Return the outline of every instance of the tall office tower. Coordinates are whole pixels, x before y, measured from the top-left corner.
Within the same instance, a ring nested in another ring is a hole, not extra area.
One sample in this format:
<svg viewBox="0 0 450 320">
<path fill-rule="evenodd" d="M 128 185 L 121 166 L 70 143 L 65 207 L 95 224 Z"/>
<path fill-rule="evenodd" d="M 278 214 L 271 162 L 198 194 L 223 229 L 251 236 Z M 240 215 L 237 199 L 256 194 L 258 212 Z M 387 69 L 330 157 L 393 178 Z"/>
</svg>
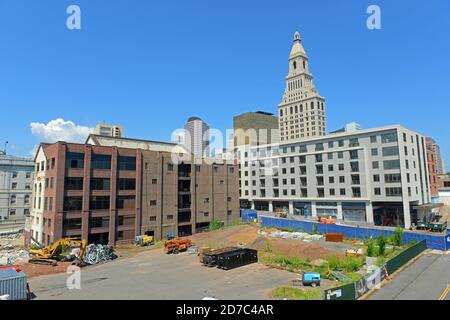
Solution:
<svg viewBox="0 0 450 320">
<path fill-rule="evenodd" d="M 208 124 L 201 119 L 197 117 L 190 117 L 185 125 L 185 135 L 184 140 L 186 148 L 196 157 L 205 157 L 209 156 L 209 128 Z"/>
<path fill-rule="evenodd" d="M 282 101 L 278 106 L 279 116 L 280 142 L 290 142 L 306 138 L 325 135 L 326 129 L 325 98 L 319 94 L 313 83 L 313 77 L 309 70 L 309 66 L 308 57 L 304 49 L 298 31 L 294 36 L 294 42 L 289 57 L 289 71 L 286 80 L 286 86 Z"/>
</svg>

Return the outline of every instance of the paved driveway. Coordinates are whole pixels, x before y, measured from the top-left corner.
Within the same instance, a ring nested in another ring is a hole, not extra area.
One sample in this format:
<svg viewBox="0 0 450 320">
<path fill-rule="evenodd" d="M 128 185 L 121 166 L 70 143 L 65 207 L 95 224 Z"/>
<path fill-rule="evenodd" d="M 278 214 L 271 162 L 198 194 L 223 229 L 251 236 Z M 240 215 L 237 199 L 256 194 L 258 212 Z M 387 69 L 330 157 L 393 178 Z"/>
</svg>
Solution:
<svg viewBox="0 0 450 320">
<path fill-rule="evenodd" d="M 132 299 L 199 300 L 205 297 L 215 297 L 219 299 L 267 299 L 271 289 L 284 285 L 290 285 L 296 275 L 282 270 L 271 269 L 259 264 L 254 264 L 227 271 L 204 267 L 200 264 L 197 255 L 189 255 L 185 253 L 177 255 L 167 255 L 163 253 L 162 249 L 143 252 L 131 257 L 121 259 L 101 265 L 84 268 L 81 274 L 81 290 L 68 290 L 66 284 L 68 275 L 62 274 L 38 277 L 30 280 L 30 288 L 38 299 Z"/>
<path fill-rule="evenodd" d="M 369 300 L 438 300 L 450 282 L 450 254 L 442 254 L 426 253 L 415 262 L 400 273 L 391 281 L 371 296 Z M 446 300 L 450 300 L 449 295 Z"/>
</svg>

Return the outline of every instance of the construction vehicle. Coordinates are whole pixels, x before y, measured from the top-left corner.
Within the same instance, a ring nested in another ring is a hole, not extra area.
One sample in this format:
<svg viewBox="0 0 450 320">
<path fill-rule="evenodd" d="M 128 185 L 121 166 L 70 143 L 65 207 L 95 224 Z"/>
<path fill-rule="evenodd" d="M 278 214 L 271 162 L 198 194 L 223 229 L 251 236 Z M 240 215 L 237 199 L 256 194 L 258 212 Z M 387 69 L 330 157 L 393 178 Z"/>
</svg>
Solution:
<svg viewBox="0 0 450 320">
<path fill-rule="evenodd" d="M 65 261 L 70 260 L 71 256 L 64 255 L 63 248 L 65 247 L 69 248 L 78 247 L 80 251 L 76 260 L 74 264 L 81 266 L 83 262 L 83 259 L 87 244 L 87 241 L 74 238 L 64 238 L 59 240 L 58 240 L 49 246 L 38 249 L 33 249 L 29 251 L 29 254 L 34 257 L 29 260 L 29 263 L 38 264 L 49 265 L 56 266 L 58 261 Z"/>
<path fill-rule="evenodd" d="M 142 235 L 134 237 L 136 238 L 134 242 L 136 246 L 142 246 L 140 247 L 152 245 L 155 243 L 154 240 L 153 236 Z"/>
<path fill-rule="evenodd" d="M 168 254 L 176 254 L 182 251 L 186 251 L 189 247 L 193 246 L 193 243 L 190 239 L 186 238 L 177 238 L 170 240 L 166 241 L 164 247 L 164 251 Z"/>
<path fill-rule="evenodd" d="M 358 248 L 360 249 L 347 249 L 345 253 L 346 256 L 349 257 L 359 257 L 364 255 L 364 249 L 362 248 Z"/>
<path fill-rule="evenodd" d="M 286 210 L 282 209 L 277 209 L 275 213 L 275 216 L 278 217 L 283 218 L 287 218 L 288 216 L 288 212 Z"/>
<path fill-rule="evenodd" d="M 318 218 L 319 223 L 324 224 L 336 224 L 336 219 L 332 216 L 322 216 Z"/>
<path fill-rule="evenodd" d="M 444 232 L 446 230 L 447 226 L 447 224 L 445 223 L 437 222 L 433 222 L 429 224 L 429 228 L 431 232 Z"/>
</svg>

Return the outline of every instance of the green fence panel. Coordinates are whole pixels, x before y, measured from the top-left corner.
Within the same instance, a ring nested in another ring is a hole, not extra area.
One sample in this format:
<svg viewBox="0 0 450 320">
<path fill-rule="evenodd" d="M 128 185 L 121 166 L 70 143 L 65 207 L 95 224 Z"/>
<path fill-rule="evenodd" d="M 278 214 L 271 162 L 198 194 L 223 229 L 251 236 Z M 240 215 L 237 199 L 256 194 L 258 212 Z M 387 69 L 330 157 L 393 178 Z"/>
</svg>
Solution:
<svg viewBox="0 0 450 320">
<path fill-rule="evenodd" d="M 427 245 L 426 240 L 423 240 L 416 244 L 415 244 L 399 254 L 395 257 L 386 262 L 386 268 L 389 275 L 392 274 L 409 261 L 427 249 Z"/>
<path fill-rule="evenodd" d="M 355 286 L 354 282 L 349 284 L 325 290 L 324 292 L 324 296 L 325 300 L 355 300 L 356 298 L 356 293 Z"/>
</svg>

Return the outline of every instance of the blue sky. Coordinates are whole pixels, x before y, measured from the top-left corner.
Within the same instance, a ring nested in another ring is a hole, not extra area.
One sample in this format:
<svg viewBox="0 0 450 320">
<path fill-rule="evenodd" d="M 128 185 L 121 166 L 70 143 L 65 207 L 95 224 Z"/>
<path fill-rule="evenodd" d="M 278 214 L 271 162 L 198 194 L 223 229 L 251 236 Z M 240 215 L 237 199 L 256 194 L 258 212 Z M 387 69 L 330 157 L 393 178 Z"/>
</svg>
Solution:
<svg viewBox="0 0 450 320">
<path fill-rule="evenodd" d="M 327 100 L 328 131 L 338 128 L 347 122 L 358 121 L 365 128 L 396 124 L 401 124 L 435 138 L 441 146 L 444 158 L 450 163 L 449 119 L 450 31 L 450 2 L 446 0 L 425 1 L 333 0 L 307 1 L 243 1 L 233 0 L 221 1 L 199 0 L 184 1 L 104 0 L 0 0 L 0 144 L 8 140 L 10 153 L 26 156 L 43 137 L 42 132 L 32 133 L 30 123 L 35 122 L 45 124 L 60 117 L 81 126 L 93 127 L 99 121 L 122 124 L 130 137 L 169 140 L 173 130 L 182 126 L 190 115 L 200 116 L 213 127 L 224 130 L 232 127 L 232 117 L 240 113 L 259 110 L 275 112 L 284 90 L 284 78 L 287 73 L 287 60 L 294 32 L 299 31 L 310 60 L 310 66 L 318 90 Z M 366 26 L 368 4 L 379 4 L 382 15 L 382 30 L 368 30 Z M 80 5 L 82 29 L 71 31 L 66 28 L 66 8 L 72 4 Z"/>
</svg>

